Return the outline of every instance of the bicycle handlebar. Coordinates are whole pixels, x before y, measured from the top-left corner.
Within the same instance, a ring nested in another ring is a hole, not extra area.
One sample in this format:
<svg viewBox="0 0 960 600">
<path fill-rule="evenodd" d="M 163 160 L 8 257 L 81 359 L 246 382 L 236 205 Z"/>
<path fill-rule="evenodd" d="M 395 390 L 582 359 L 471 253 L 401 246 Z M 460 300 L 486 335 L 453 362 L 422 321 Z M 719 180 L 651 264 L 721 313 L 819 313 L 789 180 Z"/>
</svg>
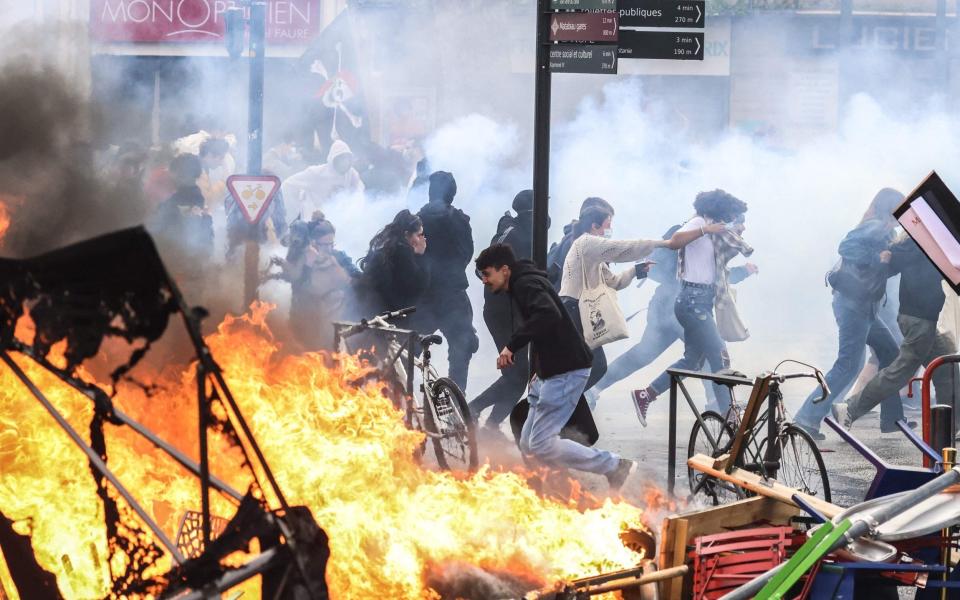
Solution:
<svg viewBox="0 0 960 600">
<path fill-rule="evenodd" d="M 794 379 L 809 378 L 816 379 L 821 389 L 821 397 L 813 401 L 815 404 L 823 401 L 830 396 L 831 391 L 823 376 L 822 372 L 818 369 L 815 369 L 813 373 L 795 373 L 783 375 L 774 374 L 774 378 L 779 382 L 783 382 L 787 380 Z"/>
<path fill-rule="evenodd" d="M 405 317 L 417 311 L 416 305 L 404 308 L 393 311 L 388 311 L 381 313 L 377 316 L 389 321 L 393 319 Z"/>
<path fill-rule="evenodd" d="M 363 331 L 373 328 L 391 328 L 389 321 L 396 319 L 405 317 L 417 311 L 416 306 L 412 306 L 393 311 L 386 311 L 368 319 L 366 318 L 361 319 L 359 323 L 353 324 L 345 328 L 341 331 L 341 335 L 345 338 L 350 337 Z M 348 325 L 344 322 L 343 325 Z"/>
</svg>

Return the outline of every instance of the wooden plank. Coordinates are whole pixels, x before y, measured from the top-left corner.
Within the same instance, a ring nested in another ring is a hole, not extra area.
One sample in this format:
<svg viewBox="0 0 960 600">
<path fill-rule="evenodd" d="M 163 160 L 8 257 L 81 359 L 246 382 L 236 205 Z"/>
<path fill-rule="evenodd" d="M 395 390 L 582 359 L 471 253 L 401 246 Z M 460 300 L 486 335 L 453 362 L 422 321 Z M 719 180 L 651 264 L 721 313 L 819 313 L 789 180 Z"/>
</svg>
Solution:
<svg viewBox="0 0 960 600">
<path fill-rule="evenodd" d="M 686 563 L 686 548 L 688 537 L 688 521 L 682 518 L 676 520 L 676 527 L 673 540 L 672 556 L 673 566 L 680 566 Z M 667 600 L 682 600 L 684 578 L 676 578 L 668 581 L 668 587 L 666 595 Z"/>
<path fill-rule="evenodd" d="M 750 398 L 742 416 L 726 461 L 716 468 L 729 472 L 732 467 L 731 461 L 735 461 L 742 454 L 744 445 L 751 436 L 751 430 L 755 423 L 760 410 L 766 399 L 769 391 L 769 379 L 757 377 L 754 382 Z"/>
<path fill-rule="evenodd" d="M 729 504 L 711 508 L 694 515 L 685 516 L 688 522 L 688 540 L 704 535 L 714 534 L 764 521 L 777 525 L 787 524 L 790 518 L 801 513 L 801 509 L 791 504 L 787 504 L 765 497 L 754 497 Z"/>
<path fill-rule="evenodd" d="M 781 502 L 792 504 L 792 495 L 797 494 L 828 518 L 832 518 L 843 510 L 843 508 L 815 497 L 804 494 L 794 489 L 774 481 L 767 484 L 761 476 L 751 472 L 736 468 L 727 473 L 714 467 L 714 459 L 701 454 L 697 454 L 688 460 L 688 466 L 708 475 L 727 481 L 766 497 L 772 498 Z"/>
</svg>

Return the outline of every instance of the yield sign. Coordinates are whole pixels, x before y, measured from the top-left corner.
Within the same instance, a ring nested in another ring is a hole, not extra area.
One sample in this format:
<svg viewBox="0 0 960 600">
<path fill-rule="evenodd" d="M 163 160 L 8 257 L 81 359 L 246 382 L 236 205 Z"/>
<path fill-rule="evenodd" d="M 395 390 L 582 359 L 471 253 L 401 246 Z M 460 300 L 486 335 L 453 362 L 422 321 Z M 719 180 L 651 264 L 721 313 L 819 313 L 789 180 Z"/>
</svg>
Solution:
<svg viewBox="0 0 960 600">
<path fill-rule="evenodd" d="M 237 203 L 247 221 L 251 224 L 257 224 L 262 217 L 273 198 L 280 188 L 280 179 L 275 176 L 232 175 L 227 178 L 226 185 L 229 191 Z"/>
</svg>

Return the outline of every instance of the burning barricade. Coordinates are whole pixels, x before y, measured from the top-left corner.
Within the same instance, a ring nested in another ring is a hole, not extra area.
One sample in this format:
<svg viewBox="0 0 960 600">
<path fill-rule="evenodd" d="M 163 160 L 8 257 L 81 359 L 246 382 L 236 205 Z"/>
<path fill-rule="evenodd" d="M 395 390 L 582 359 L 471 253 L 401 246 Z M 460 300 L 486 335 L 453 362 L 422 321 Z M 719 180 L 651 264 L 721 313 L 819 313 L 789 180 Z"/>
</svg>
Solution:
<svg viewBox="0 0 960 600">
<path fill-rule="evenodd" d="M 511 598 L 558 581 L 635 568 L 643 556 L 620 541 L 621 532 L 642 527 L 642 510 L 624 502 L 576 496 L 560 500 L 535 493 L 524 474 L 481 469 L 473 475 L 426 470 L 412 458 L 424 435 L 405 428 L 392 403 L 373 385 L 351 386 L 366 367 L 354 357 L 319 354 L 285 355 L 264 324 L 269 307 L 258 304 L 250 314 L 225 320 L 211 336 L 201 336 L 202 309 L 189 307 L 167 275 L 148 235 L 133 228 L 27 260 L 0 262 L 5 284 L 0 303 L 4 321 L 0 397 L 0 547 L 5 558 L 0 577 L 5 592 L 23 597 L 212 597 L 226 590 L 265 597 L 358 598 Z M 183 321 L 181 345 L 190 349 L 189 367 L 177 368 L 143 359 L 152 350 L 161 351 L 172 318 Z"/>
</svg>

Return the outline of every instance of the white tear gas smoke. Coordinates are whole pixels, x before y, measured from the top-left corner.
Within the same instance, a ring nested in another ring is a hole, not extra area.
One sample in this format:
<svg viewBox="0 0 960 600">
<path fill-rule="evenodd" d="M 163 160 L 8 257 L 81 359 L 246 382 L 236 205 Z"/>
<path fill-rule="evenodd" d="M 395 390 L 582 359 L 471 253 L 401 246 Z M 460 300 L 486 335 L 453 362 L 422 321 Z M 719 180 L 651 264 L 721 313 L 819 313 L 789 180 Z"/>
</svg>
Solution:
<svg viewBox="0 0 960 600">
<path fill-rule="evenodd" d="M 834 357 L 836 334 L 822 275 L 834 263 L 837 242 L 855 225 L 875 191 L 890 186 L 905 192 L 934 168 L 951 184 L 960 182 L 951 158 L 957 156 L 958 122 L 940 95 L 907 93 L 878 100 L 860 94 L 843 104 L 837 130 L 783 150 L 761 139 L 730 130 L 705 136 L 675 127 L 676 110 L 656 92 L 644 89 L 644 78 L 556 75 L 555 79 L 551 173 L 551 240 L 557 240 L 585 197 L 602 196 L 616 205 L 615 236 L 653 238 L 690 216 L 696 192 L 721 187 L 750 203 L 746 237 L 755 247 L 760 274 L 740 285 L 739 305 L 753 337 L 731 347 L 735 366 L 750 374 L 774 366 L 770 361 L 793 356 L 827 368 Z M 452 170 L 460 187 L 455 203 L 471 215 L 476 248 L 485 246 L 516 192 L 531 185 L 532 128 L 534 3 L 433 3 L 432 13 L 417 13 L 400 27 L 382 17 L 360 41 L 377 44 L 374 74 L 396 84 L 408 80 L 436 90 L 436 130 L 423 144 L 434 169 Z M 177 62 L 188 92 L 178 97 L 177 114 L 197 117 L 218 113 L 229 131 L 242 140 L 245 127 L 245 65 L 222 60 L 182 59 Z M 337 243 L 355 259 L 363 255 L 370 239 L 400 208 L 420 206 L 402 194 L 334 197 L 321 207 L 338 229 Z M 39 213 L 18 221 L 10 234 L 41 231 L 48 246 L 67 241 L 54 234 L 63 211 L 79 205 L 75 194 L 85 186 L 57 185 L 52 194 L 42 187 L 30 196 Z M 301 102 L 269 82 L 285 67 L 270 62 L 267 74 L 265 128 L 266 146 L 302 125 L 294 121 L 314 99 L 309 95 Z M 492 342 L 481 319 L 480 283 L 471 278 L 470 294 L 482 346 L 471 367 L 470 396 L 479 392 L 495 375 Z M 67 133 L 78 129 L 76 94 L 53 112 L 61 119 L 49 126 L 29 125 L 29 143 L 38 144 L 44 131 L 81 142 L 92 136 Z M 895 80 L 885 54 L 857 52 L 846 70 L 877 81 Z M 113 202 L 111 212 L 82 220 L 82 227 L 59 227 L 78 237 L 126 223 L 128 204 Z M 424 53 L 397 51 L 422 46 L 426 39 L 444 49 L 442 60 L 425 68 L 408 59 Z M 626 289 L 619 297 L 627 314 L 643 308 L 654 286 Z M 677 344 L 659 361 L 628 380 L 631 387 L 645 386 L 661 367 L 681 354 Z M 66 150 L 58 150 L 55 158 L 29 164 L 45 166 L 44 186 L 63 180 L 54 166 L 70 166 Z M 607 348 L 610 359 L 637 340 L 645 322 L 643 313 L 630 323 L 634 337 Z M 9 174 L 29 172 L 7 159 L 2 166 L 6 190 L 23 183 Z M 276 283 L 266 286 L 263 297 L 285 304 L 290 288 Z M 699 99 L 705 105 L 728 102 L 728 90 Z M 17 38 L 20 49 L 29 48 L 44 36 L 34 34 Z M 205 81 L 228 82 L 235 90 L 229 94 L 215 85 L 196 86 Z M 38 107 L 54 105 L 58 94 L 44 93 Z M 111 141 L 145 132 L 111 131 Z M 911 111 L 890 110 L 903 105 L 903 95 L 909 97 Z M 265 248 L 263 257 L 283 253 L 282 247 Z M 152 82 L 147 82 L 140 96 L 152 96 Z M 479 32 L 500 31 L 493 42 Z M 25 86 L 3 85 L 3 95 Z M 242 141 L 236 159 L 243 168 Z"/>
</svg>

